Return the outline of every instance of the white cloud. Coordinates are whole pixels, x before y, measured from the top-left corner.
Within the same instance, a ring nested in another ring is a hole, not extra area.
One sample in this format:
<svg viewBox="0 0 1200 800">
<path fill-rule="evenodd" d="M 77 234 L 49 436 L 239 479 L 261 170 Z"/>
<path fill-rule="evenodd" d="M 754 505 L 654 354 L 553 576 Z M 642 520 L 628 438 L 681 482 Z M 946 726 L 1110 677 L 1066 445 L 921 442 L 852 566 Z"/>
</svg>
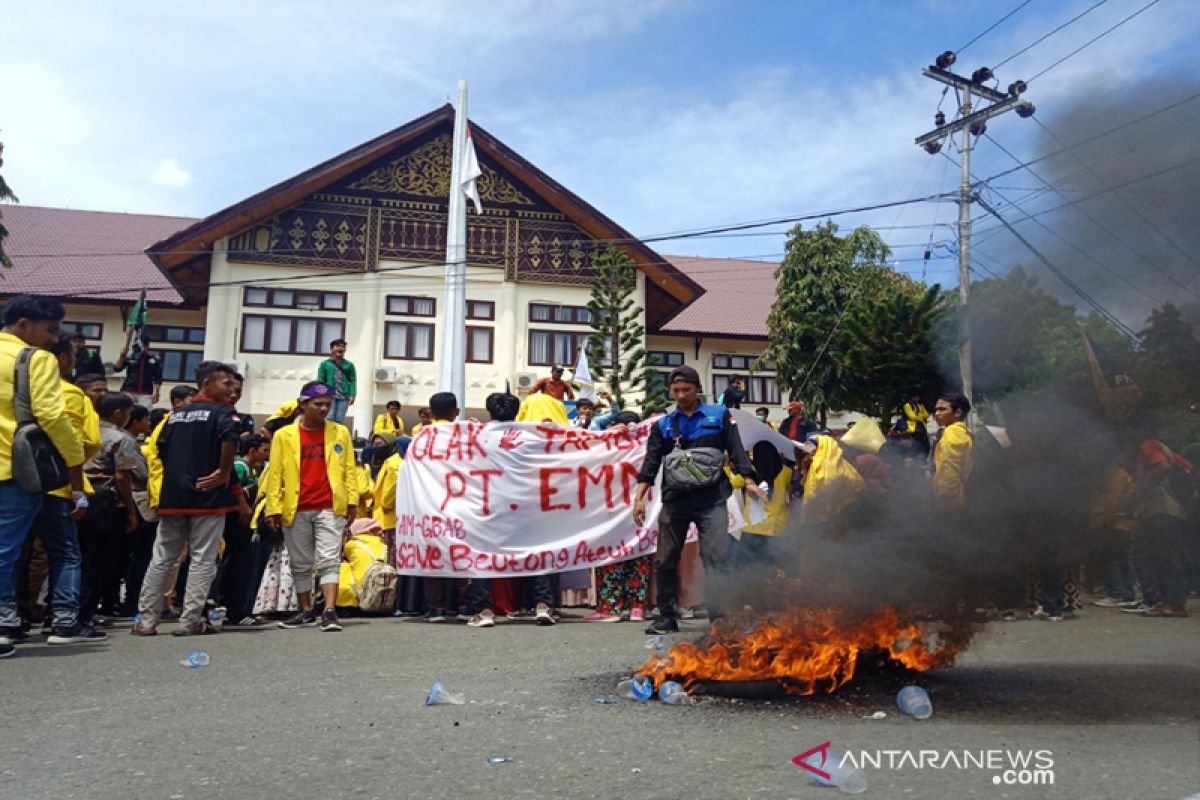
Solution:
<svg viewBox="0 0 1200 800">
<path fill-rule="evenodd" d="M 172 158 L 168 158 L 159 163 L 151 178 L 156 183 L 171 187 L 182 187 L 189 184 L 192 176 L 188 171 L 180 167 L 176 160 Z"/>
</svg>

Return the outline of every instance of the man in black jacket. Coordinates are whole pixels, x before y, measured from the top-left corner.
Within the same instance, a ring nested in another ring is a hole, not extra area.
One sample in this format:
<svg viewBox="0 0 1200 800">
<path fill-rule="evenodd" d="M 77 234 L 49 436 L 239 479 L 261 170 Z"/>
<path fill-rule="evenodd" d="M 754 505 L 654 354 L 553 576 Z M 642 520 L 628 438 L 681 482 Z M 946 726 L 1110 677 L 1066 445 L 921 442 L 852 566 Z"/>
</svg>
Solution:
<svg viewBox="0 0 1200 800">
<path fill-rule="evenodd" d="M 660 616 L 645 630 L 649 635 L 677 632 L 679 577 L 678 566 L 689 525 L 694 522 L 699 532 L 701 555 L 707 576 L 713 577 L 724 571 L 730 548 L 726 502 L 732 492 L 732 487 L 723 469 L 712 484 L 695 488 L 676 485 L 664 474 L 663 503 L 658 519 L 658 541 L 656 557 L 657 593 Z M 648 440 L 646 457 L 638 477 L 638 488 L 633 508 L 634 521 L 640 526 L 645 522 L 647 492 L 655 482 L 665 457 L 678 447 L 685 450 L 701 448 L 723 451 L 738 474 L 750 478 L 746 485 L 747 492 L 765 501 L 765 496 L 758 486 L 734 421 L 726 408 L 699 404 L 700 377 L 692 367 L 682 366 L 670 373 L 668 384 L 677 408 L 656 422 Z M 710 621 L 722 616 L 716 582 L 710 580 L 706 597 Z"/>
</svg>

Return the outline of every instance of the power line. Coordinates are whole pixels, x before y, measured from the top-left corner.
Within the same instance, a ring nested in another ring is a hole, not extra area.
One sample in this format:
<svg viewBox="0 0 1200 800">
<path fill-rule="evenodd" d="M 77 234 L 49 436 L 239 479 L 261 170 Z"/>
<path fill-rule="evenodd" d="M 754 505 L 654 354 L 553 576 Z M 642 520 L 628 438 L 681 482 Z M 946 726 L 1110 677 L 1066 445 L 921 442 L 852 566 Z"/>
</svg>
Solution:
<svg viewBox="0 0 1200 800">
<path fill-rule="evenodd" d="M 960 54 L 970 46 L 978 41 L 1030 3 L 1033 0 L 1025 0 L 998 20 L 957 50 L 956 55 Z"/>
<path fill-rule="evenodd" d="M 1196 92 L 1175 102 L 1142 116 L 1113 127 L 1107 130 L 1060 149 L 1021 163 L 1017 166 L 991 176 L 984 181 L 989 182 L 1018 171 L 1026 166 L 1038 163 L 1079 147 L 1096 141 L 1157 116 L 1166 113 L 1187 103 L 1200 99 L 1200 92 Z"/>
<path fill-rule="evenodd" d="M 1090 13 L 1103 4 L 1108 0 L 1099 0 L 1099 1 L 1081 13 L 1045 34 L 1030 44 L 996 64 L 993 71 L 1001 67 L 1034 47 L 1052 36 Z"/>
<path fill-rule="evenodd" d="M 1135 340 L 1138 338 L 1136 333 L 1071 279 L 1056 266 L 1030 242 L 1017 231 L 1015 227 L 1006 220 L 996 210 L 980 197 L 976 197 L 976 201 L 986 210 L 990 213 L 1048 269 L 1089 306 L 1112 324 L 1119 331 L 1128 337 Z"/>
<path fill-rule="evenodd" d="M 1127 244 L 1087 211 L 1080 206 L 1078 202 L 1060 193 L 1064 200 L 1112 240 L 1118 243 L 1153 269 L 1163 275 L 1182 289 L 1200 300 L 1200 295 Z M 1015 161 L 1020 162 L 1019 158 L 988 134 L 984 134 L 990 142 Z M 1025 167 L 1029 173 L 1042 182 L 1053 191 L 1058 192 L 1051 183 L 1043 178 L 1031 168 Z M 1093 257 L 1084 255 L 1095 263 L 1100 264 Z M 1163 302 L 1158 298 L 1153 298 L 1158 302 Z M 1039 226 L 1045 227 L 1039 220 Z"/>
<path fill-rule="evenodd" d="M 1111 27 L 1036 74 L 1025 82 L 1028 84 L 1035 80 L 1114 31 L 1119 28 L 1161 1 L 1159 0 L 1153 0 L 1149 3 Z"/>
<path fill-rule="evenodd" d="M 1196 266 L 1200 265 L 1194 256 L 1181 247 L 1134 204 L 1130 202 L 1118 192 L 1114 192 L 1114 196 L 1118 198 L 1125 206 L 1178 252 Z M 1073 154 L 1076 159 L 1102 186 L 1106 186 L 1106 182 L 1095 170 Z M 1053 139 L 1061 144 L 1061 140 L 1047 127 L 1035 118 L 1035 123 Z M 1179 284 L 1182 288 L 1197 296 L 1190 288 Z"/>
</svg>

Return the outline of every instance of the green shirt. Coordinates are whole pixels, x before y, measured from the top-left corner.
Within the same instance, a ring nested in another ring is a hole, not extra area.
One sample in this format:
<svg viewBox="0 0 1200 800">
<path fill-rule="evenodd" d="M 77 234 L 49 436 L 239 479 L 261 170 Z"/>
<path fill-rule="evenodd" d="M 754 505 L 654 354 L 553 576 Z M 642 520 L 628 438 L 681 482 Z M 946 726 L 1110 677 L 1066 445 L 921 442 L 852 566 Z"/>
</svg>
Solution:
<svg viewBox="0 0 1200 800">
<path fill-rule="evenodd" d="M 331 358 L 325 360 L 320 364 L 317 375 L 317 380 L 331 387 L 334 391 L 334 399 L 350 399 L 356 397 L 356 371 L 353 363 L 348 360 L 343 359 L 340 366 Z"/>
</svg>

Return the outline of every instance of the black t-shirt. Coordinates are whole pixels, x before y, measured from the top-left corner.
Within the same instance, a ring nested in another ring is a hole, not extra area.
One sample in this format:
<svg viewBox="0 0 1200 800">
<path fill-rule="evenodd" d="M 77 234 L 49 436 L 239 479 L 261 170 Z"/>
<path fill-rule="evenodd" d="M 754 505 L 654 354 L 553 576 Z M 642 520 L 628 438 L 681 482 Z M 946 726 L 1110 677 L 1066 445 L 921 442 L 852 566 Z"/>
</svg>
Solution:
<svg viewBox="0 0 1200 800">
<path fill-rule="evenodd" d="M 728 408 L 741 408 L 741 403 L 745 396 L 744 392 L 731 385 L 723 392 L 723 401 L 721 404 Z"/>
<path fill-rule="evenodd" d="M 237 442 L 242 427 L 232 407 L 207 400 L 198 400 L 171 414 L 158 440 L 158 452 L 163 464 L 163 478 L 159 510 L 160 514 L 190 515 L 219 514 L 235 510 L 237 503 L 228 485 L 204 492 L 196 488 L 196 481 L 219 468 L 222 442 Z"/>
<path fill-rule="evenodd" d="M 86 375 L 97 375 L 104 376 L 106 372 L 104 364 L 99 352 L 95 350 L 85 349 L 83 352 L 77 355 L 74 376 L 76 378 Z"/>
<path fill-rule="evenodd" d="M 162 364 L 160 358 L 154 353 L 143 350 L 126 357 L 125 376 L 122 387 L 122 391 L 135 394 L 153 394 L 154 386 L 162 383 Z"/>
</svg>

